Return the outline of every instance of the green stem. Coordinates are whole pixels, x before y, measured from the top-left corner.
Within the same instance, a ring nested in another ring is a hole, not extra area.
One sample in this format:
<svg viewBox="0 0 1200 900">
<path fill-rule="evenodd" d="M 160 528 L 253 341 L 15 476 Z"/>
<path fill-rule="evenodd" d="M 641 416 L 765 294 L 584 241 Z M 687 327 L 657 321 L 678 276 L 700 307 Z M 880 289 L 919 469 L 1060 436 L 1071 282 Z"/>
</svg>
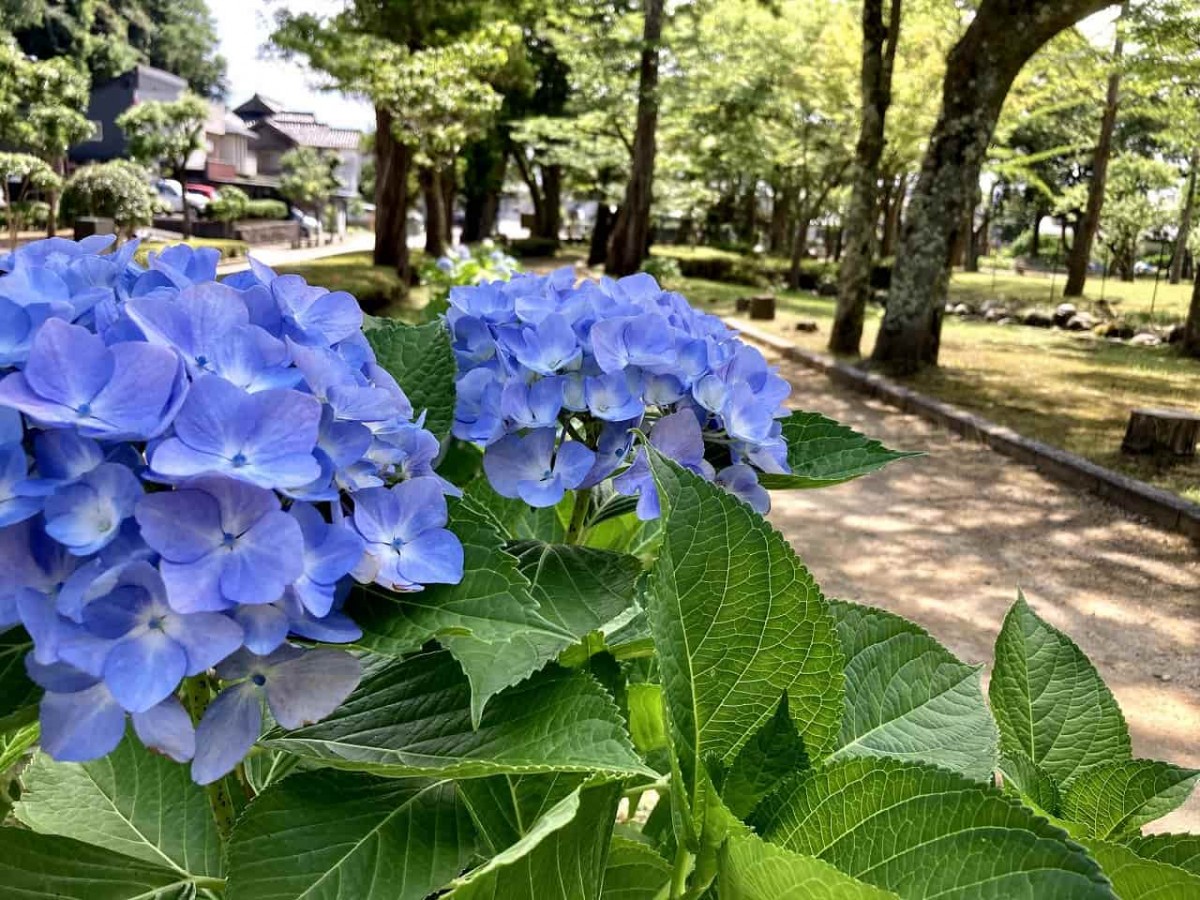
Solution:
<svg viewBox="0 0 1200 900">
<path fill-rule="evenodd" d="M 226 885 L 225 879 L 212 877 L 200 876 L 193 876 L 191 880 L 197 889 L 206 889 L 218 892 L 223 893 Z"/>
<path fill-rule="evenodd" d="M 591 488 L 577 490 L 575 497 L 575 502 L 572 513 L 572 517 L 566 533 L 565 543 L 575 545 L 580 544 L 586 528 L 585 523 L 590 510 Z"/>
<path fill-rule="evenodd" d="M 670 900 L 680 900 L 687 895 L 687 879 L 691 869 L 692 855 L 682 844 L 677 847 L 670 885 Z"/>
</svg>

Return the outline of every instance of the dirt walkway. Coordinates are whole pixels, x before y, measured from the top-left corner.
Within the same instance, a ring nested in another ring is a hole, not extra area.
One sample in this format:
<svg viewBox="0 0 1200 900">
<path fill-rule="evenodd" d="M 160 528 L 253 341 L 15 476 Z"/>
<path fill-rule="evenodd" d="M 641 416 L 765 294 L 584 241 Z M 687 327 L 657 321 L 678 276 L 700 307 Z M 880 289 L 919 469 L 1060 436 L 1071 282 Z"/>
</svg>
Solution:
<svg viewBox="0 0 1200 900">
<path fill-rule="evenodd" d="M 771 519 L 789 537 L 827 595 L 880 606 L 915 620 L 967 662 L 991 662 L 992 644 L 1019 585 L 1039 614 L 1077 640 L 1116 695 L 1131 728 L 1135 754 L 1200 768 L 1200 552 L 1185 538 L 1156 530 L 1087 495 L 1079 495 L 978 444 L 963 440 L 920 419 L 832 385 L 824 376 L 786 362 L 782 369 L 794 386 L 792 406 L 822 412 L 896 448 L 925 450 L 928 457 L 895 463 L 885 471 L 836 488 L 776 495 Z M 1185 807 L 1160 822 L 1153 830 L 1200 831 L 1200 797 L 1194 796 Z"/>
</svg>

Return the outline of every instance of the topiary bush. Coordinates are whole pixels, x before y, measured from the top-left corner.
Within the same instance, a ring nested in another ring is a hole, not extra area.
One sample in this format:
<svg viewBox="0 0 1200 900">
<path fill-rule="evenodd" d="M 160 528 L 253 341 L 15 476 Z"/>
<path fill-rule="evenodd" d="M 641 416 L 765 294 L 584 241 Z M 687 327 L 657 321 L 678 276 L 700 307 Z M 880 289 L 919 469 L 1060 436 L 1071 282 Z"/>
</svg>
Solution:
<svg viewBox="0 0 1200 900">
<path fill-rule="evenodd" d="M 214 200 L 210 202 L 205 211 L 208 216 L 214 220 L 229 223 L 237 222 L 247 217 L 250 200 L 247 194 L 239 188 L 232 186 L 226 186 L 219 190 Z"/>
<path fill-rule="evenodd" d="M 269 199 L 248 200 L 245 212 L 245 218 L 250 219 L 275 220 L 282 220 L 288 217 L 288 205 L 282 201 Z"/>
<path fill-rule="evenodd" d="M 881 609 L 826 597 L 798 554 L 764 517 L 774 491 L 828 488 L 910 458 L 816 413 L 789 409 L 790 387 L 753 347 L 646 276 L 578 282 L 573 270 L 454 288 L 445 317 L 420 326 L 363 317 L 351 301 L 260 265 L 216 283 L 214 254 L 174 247 L 140 267 L 96 240 L 34 244 L 0 260 L 0 297 L 15 307 L 0 335 L 4 482 L 0 542 L 5 568 L 0 768 L 13 809 L 0 834 L 0 884 L 15 896 L 39 898 L 504 898 L 510 900 L 865 898 L 1188 898 L 1200 896 L 1197 835 L 1147 835 L 1142 829 L 1186 800 L 1200 772 L 1133 756 L 1127 725 L 1113 697 L 1081 650 L 1019 597 L 998 635 L 990 684 L 920 627 Z"/>
<path fill-rule="evenodd" d="M 150 174 L 139 165 L 123 160 L 116 160 L 110 162 L 83 166 L 75 171 L 66 181 L 61 201 L 64 218 L 68 221 L 81 216 L 99 216 L 113 219 L 119 230 L 126 234 L 132 234 L 133 230 L 152 221 L 154 215 L 162 210 L 162 205 L 150 183 Z"/>
</svg>

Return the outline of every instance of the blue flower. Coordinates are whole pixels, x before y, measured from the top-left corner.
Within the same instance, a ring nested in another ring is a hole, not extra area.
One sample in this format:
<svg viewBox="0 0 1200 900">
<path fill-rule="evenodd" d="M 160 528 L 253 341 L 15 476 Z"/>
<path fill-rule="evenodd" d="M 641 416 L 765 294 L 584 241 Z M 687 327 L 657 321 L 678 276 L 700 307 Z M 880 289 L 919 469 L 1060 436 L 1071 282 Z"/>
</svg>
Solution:
<svg viewBox="0 0 1200 900">
<path fill-rule="evenodd" d="M 500 410 L 505 419 L 518 428 L 541 428 L 554 425 L 563 404 L 563 381 L 556 376 L 536 380 L 529 384 L 516 380 L 511 380 L 504 386 L 500 400 Z"/>
<path fill-rule="evenodd" d="M 265 700 L 275 720 L 284 728 L 295 729 L 325 717 L 344 701 L 361 679 L 361 664 L 346 652 L 328 649 L 302 650 L 285 644 L 269 655 L 261 657 L 242 651 L 218 667 L 217 673 L 224 682 L 229 682 L 207 709 L 196 730 L 196 751 L 192 764 L 192 778 L 199 784 L 211 783 L 231 771 L 250 750 L 262 729 L 262 705 Z"/>
<path fill-rule="evenodd" d="M 77 481 L 60 489 L 45 501 L 46 532 L 75 555 L 86 556 L 97 552 L 115 539 L 123 521 L 131 516 L 137 503 L 143 496 L 142 484 L 128 467 L 112 463 L 102 463 L 86 473 Z"/>
<path fill-rule="evenodd" d="M 659 419 L 650 430 L 649 442 L 658 451 L 688 469 L 709 480 L 714 477 L 713 467 L 704 459 L 704 442 L 699 422 L 691 411 L 683 410 Z M 618 494 L 639 497 L 636 511 L 638 518 L 646 521 L 660 516 L 660 502 L 645 452 L 641 450 L 631 467 L 613 481 Z"/>
<path fill-rule="evenodd" d="M 26 520 L 40 512 L 42 505 L 41 497 L 21 496 L 20 487 L 26 480 L 28 469 L 28 461 L 22 443 L 17 442 L 0 445 L 0 528 Z"/>
<path fill-rule="evenodd" d="M 87 604 L 83 610 L 83 628 L 103 642 L 99 651 L 90 648 L 84 658 L 72 658 L 69 645 L 63 652 L 68 662 L 103 679 L 117 702 L 128 712 L 145 712 L 172 695 L 184 677 L 206 671 L 236 651 L 243 642 L 243 629 L 229 617 L 216 612 L 178 613 L 169 604 L 161 575 L 144 561 L 125 568 L 112 592 Z"/>
<path fill-rule="evenodd" d="M 361 331 L 363 320 L 362 312 L 354 297 L 345 292 L 330 292 L 323 288 L 308 285 L 303 278 L 293 275 L 275 277 L 270 286 L 282 316 L 284 334 L 298 343 L 329 347 Z"/>
<path fill-rule="evenodd" d="M 313 397 L 290 390 L 271 390 L 250 394 L 211 374 L 196 380 L 175 421 L 175 436 L 160 443 L 151 456 L 152 471 L 168 478 L 183 478 L 208 473 L 219 473 L 263 487 L 298 487 L 312 482 L 321 472 L 313 453 L 316 446 L 321 414 L 320 403 Z"/>
<path fill-rule="evenodd" d="M 388 488 L 374 488 L 356 493 L 352 520 L 353 528 L 365 543 L 365 553 L 354 572 L 355 578 L 364 583 L 372 581 L 395 590 L 417 590 L 424 585 L 434 583 L 458 583 L 463 573 L 463 548 L 457 537 L 445 528 L 448 518 L 446 501 L 439 481 L 432 478 L 416 478 Z"/>
<path fill-rule="evenodd" d="M 172 350 L 143 343 L 127 342 L 106 346 L 103 340 L 81 327 L 50 318 L 37 333 L 24 371 L 10 374 L 0 382 L 0 403 L 18 409 L 41 423 L 51 426 L 75 428 L 82 436 L 116 440 L 146 440 L 160 435 L 167 427 L 186 395 L 183 361 Z"/>
<path fill-rule="evenodd" d="M 505 342 L 507 348 L 519 364 L 537 374 L 549 376 L 575 367 L 580 361 L 582 354 L 575 331 L 565 317 L 556 313 L 552 313 L 533 326 L 524 327 Z"/>
<path fill-rule="evenodd" d="M 488 447 L 484 455 L 483 466 L 493 488 L 504 497 L 519 499 L 534 507 L 551 507 L 561 500 L 566 490 L 578 487 L 590 472 L 595 461 L 595 452 L 577 441 L 565 441 L 555 453 L 556 434 L 552 428 L 534 430 L 525 436 L 509 435 Z"/>
<path fill-rule="evenodd" d="M 493 442 L 503 434 L 503 423 L 500 413 L 502 389 L 501 383 L 492 371 L 480 368 L 469 371 L 456 383 L 457 396 L 453 429 L 454 436 L 463 440 L 487 444 Z"/>
<path fill-rule="evenodd" d="M 590 334 L 596 361 L 604 372 L 618 372 L 630 366 L 649 367 L 672 365 L 676 359 L 673 332 L 667 320 L 660 315 L 649 314 L 608 319 L 596 323 L 592 328 Z"/>
<path fill-rule="evenodd" d="M 274 602 L 303 573 L 304 535 L 295 519 L 282 511 L 277 497 L 270 491 L 228 478 L 206 477 L 189 481 L 178 490 L 147 495 L 139 503 L 134 514 L 147 544 L 162 556 L 160 567 L 171 607 L 180 612 L 221 611 L 242 603 L 254 604 Z"/>
<path fill-rule="evenodd" d="M 646 409 L 641 394 L 641 376 L 636 370 L 628 371 L 617 370 L 598 376 L 585 378 L 584 383 L 585 400 L 588 410 L 599 419 L 604 421 L 617 422 L 640 418 Z"/>
<path fill-rule="evenodd" d="M 235 328 L 249 324 L 249 313 L 236 290 L 217 283 L 189 285 L 178 293 L 158 292 L 132 298 L 125 306 L 126 312 L 146 336 L 149 342 L 173 348 L 182 356 L 192 376 L 212 370 L 212 360 L 226 335 Z"/>
<path fill-rule="evenodd" d="M 723 469 L 716 474 L 715 482 L 735 496 L 747 503 L 756 511 L 765 515 L 770 509 L 770 495 L 758 482 L 757 474 L 751 466 L 744 464 L 734 464 Z"/>
<path fill-rule="evenodd" d="M 357 533 L 344 527 L 327 523 L 315 506 L 297 501 L 288 512 L 299 525 L 304 541 L 303 572 L 287 589 L 309 613 L 318 618 L 326 616 L 333 607 L 338 583 L 357 566 L 364 554 L 364 543 Z"/>
</svg>

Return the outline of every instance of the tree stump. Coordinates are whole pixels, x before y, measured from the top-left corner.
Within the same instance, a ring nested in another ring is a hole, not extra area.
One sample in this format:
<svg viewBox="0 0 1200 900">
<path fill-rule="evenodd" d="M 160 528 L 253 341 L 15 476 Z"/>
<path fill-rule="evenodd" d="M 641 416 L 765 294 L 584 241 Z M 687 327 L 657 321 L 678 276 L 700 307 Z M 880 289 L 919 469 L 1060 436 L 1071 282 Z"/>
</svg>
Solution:
<svg viewBox="0 0 1200 900">
<path fill-rule="evenodd" d="M 749 311 L 751 298 L 747 296 L 741 296 L 736 299 L 736 313 L 745 313 Z"/>
<path fill-rule="evenodd" d="M 776 303 L 774 295 L 762 295 L 749 298 L 749 317 L 753 320 L 771 320 L 775 319 Z"/>
<path fill-rule="evenodd" d="M 1122 447 L 1122 451 L 1128 454 L 1151 454 L 1178 457 L 1195 457 L 1197 441 L 1200 437 L 1200 414 L 1177 408 L 1144 408 L 1132 410 Z"/>
</svg>

